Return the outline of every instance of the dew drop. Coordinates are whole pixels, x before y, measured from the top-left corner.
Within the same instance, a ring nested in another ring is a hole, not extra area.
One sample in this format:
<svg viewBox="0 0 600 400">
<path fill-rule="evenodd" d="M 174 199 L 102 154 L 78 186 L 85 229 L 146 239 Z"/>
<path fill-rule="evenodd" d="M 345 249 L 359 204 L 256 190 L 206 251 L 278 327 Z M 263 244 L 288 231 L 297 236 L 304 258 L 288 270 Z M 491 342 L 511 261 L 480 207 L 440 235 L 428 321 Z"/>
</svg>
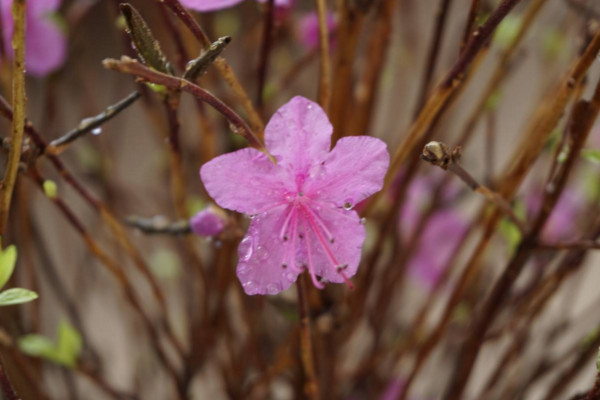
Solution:
<svg viewBox="0 0 600 400">
<path fill-rule="evenodd" d="M 312 104 L 308 104 L 307 107 L 307 109 L 312 109 L 313 108 Z"/>
<path fill-rule="evenodd" d="M 282 288 L 280 284 L 278 283 L 272 283 L 267 285 L 265 290 L 267 294 L 271 294 L 272 295 L 276 294 L 280 292 Z"/>
<path fill-rule="evenodd" d="M 252 244 L 252 237 L 250 236 L 246 236 L 240 243 L 238 250 L 239 257 L 244 260 L 246 261 L 250 259 L 252 255 L 253 251 Z"/>
<path fill-rule="evenodd" d="M 346 210 L 351 210 L 353 208 L 353 204 L 351 202 L 347 201 L 345 203 L 344 201 L 343 208 Z"/>
<path fill-rule="evenodd" d="M 285 275 L 288 280 L 293 281 L 296 279 L 297 275 L 298 274 L 294 274 L 296 273 L 289 271 L 291 272 L 286 273 L 286 275 Z"/>
<path fill-rule="evenodd" d="M 269 253 L 267 249 L 262 246 L 258 246 L 256 250 L 258 259 L 264 261 L 268 259 L 269 257 Z"/>
<path fill-rule="evenodd" d="M 360 224 L 365 225 L 366 225 L 366 223 L 367 219 L 364 217 L 363 216 L 360 220 Z"/>
<path fill-rule="evenodd" d="M 101 127 L 97 127 L 91 130 L 91 134 L 97 136 L 101 134 L 102 133 L 102 129 Z"/>
<path fill-rule="evenodd" d="M 249 280 L 250 281 L 243 282 L 242 285 L 243 286 L 246 293 L 249 294 L 256 294 L 259 292 L 259 288 L 256 282 Z"/>
</svg>

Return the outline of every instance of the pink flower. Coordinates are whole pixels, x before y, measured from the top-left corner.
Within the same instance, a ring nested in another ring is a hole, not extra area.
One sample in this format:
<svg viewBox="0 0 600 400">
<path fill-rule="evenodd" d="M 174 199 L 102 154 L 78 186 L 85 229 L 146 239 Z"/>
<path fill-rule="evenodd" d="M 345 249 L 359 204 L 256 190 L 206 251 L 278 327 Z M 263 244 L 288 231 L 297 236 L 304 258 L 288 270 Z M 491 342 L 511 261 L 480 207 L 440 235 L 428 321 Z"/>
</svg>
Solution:
<svg viewBox="0 0 600 400">
<path fill-rule="evenodd" d="M 310 12 L 300 19 L 298 27 L 298 33 L 300 41 L 305 48 L 310 50 L 319 46 L 319 25 L 317 12 Z M 335 47 L 335 30 L 337 25 L 333 13 L 327 13 L 326 20 L 329 35 L 330 47 Z"/>
<path fill-rule="evenodd" d="M 203 12 L 213 11 L 228 8 L 242 2 L 244 0 L 180 0 L 181 4 L 188 8 L 198 11 Z M 295 0 L 275 0 L 276 12 L 280 12 L 289 9 L 293 4 Z M 263 3 L 267 0 L 257 0 Z"/>
<path fill-rule="evenodd" d="M 201 168 L 200 174 L 207 191 L 220 207 L 251 215 L 251 220 L 247 234 L 239 244 L 237 274 L 247 294 L 275 294 L 289 287 L 306 268 L 315 286 L 319 288 L 324 287 L 318 277 L 325 281 L 340 283 L 345 282 L 355 274 L 360 260 L 365 231 L 357 213 L 350 208 L 381 189 L 389 161 L 389 156 L 385 143 L 378 139 L 365 136 L 343 137 L 330 152 L 332 127 L 326 115 L 319 105 L 303 97 L 294 97 L 274 114 L 265 130 L 266 147 L 277 160 L 276 165 L 264 154 L 255 149 L 247 148 L 215 158 Z"/>
<path fill-rule="evenodd" d="M 436 284 L 447 267 L 451 257 L 468 226 L 466 219 L 458 212 L 452 209 L 442 208 L 434 213 L 429 219 L 421 234 L 408 262 L 408 272 L 425 286 L 431 289 Z M 416 179 L 412 182 L 407 194 L 406 200 L 402 209 L 399 225 L 401 229 L 401 237 L 405 245 L 410 243 L 428 202 L 432 201 L 430 197 L 435 184 L 435 179 L 421 177 Z M 443 201 L 448 202 L 457 194 L 455 187 L 450 187 L 443 195 Z"/>
<path fill-rule="evenodd" d="M 578 218 L 580 214 L 579 211 L 583 203 L 582 198 L 574 190 L 565 190 L 559 200 L 544 226 L 541 235 L 542 239 L 549 242 L 555 242 L 572 239 L 576 236 Z M 526 200 L 526 205 L 529 216 L 536 216 L 540 209 L 543 195 L 541 189 L 536 189 L 529 194 Z"/>
<path fill-rule="evenodd" d="M 212 207 L 209 207 L 200 211 L 190 219 L 190 229 L 196 234 L 200 236 L 215 236 L 220 234 L 226 226 L 226 222 L 223 216 L 217 211 L 212 209 Z"/>
<path fill-rule="evenodd" d="M 25 62 L 27 72 L 37 76 L 44 76 L 61 66 L 66 58 L 66 39 L 60 30 L 50 18 L 50 14 L 58 9 L 60 5 L 60 0 L 28 0 L 26 12 L 26 51 Z M 11 10 L 12 0 L 0 0 L 0 9 L 5 50 L 8 55 L 12 58 L 12 50 L 11 41 L 14 27 Z"/>
</svg>

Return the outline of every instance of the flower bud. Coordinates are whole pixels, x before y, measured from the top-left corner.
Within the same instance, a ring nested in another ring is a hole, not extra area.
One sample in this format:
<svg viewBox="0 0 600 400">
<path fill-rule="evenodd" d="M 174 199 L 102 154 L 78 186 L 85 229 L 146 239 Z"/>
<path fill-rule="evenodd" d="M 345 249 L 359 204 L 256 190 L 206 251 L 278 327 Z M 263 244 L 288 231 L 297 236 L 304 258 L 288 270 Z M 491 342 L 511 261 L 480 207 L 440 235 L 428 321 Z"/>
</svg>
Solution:
<svg viewBox="0 0 600 400">
<path fill-rule="evenodd" d="M 224 213 L 220 210 L 210 206 L 200 211 L 190 219 L 190 226 L 192 231 L 199 236 L 217 236 L 223 231 L 226 225 L 226 219 Z"/>
</svg>

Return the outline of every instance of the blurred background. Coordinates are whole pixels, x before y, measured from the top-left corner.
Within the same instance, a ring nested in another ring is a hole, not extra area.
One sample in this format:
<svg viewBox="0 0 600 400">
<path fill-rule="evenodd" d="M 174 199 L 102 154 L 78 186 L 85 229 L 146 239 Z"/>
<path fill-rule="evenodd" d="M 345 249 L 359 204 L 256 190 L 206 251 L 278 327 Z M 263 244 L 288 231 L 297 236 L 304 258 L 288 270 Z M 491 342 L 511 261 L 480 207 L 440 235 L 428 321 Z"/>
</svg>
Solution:
<svg viewBox="0 0 600 400">
<path fill-rule="evenodd" d="M 275 296 L 246 296 L 235 274 L 238 247 L 249 218 L 217 209 L 226 227 L 206 235 L 190 233 L 187 219 L 214 205 L 199 180 L 198 169 L 212 157 L 248 146 L 219 113 L 184 93 L 178 110 L 179 148 L 174 152 L 165 92 L 102 65 L 106 58 L 137 57 L 117 0 L 27 0 L 27 117 L 44 141 L 51 142 L 138 90 L 140 98 L 57 154 L 66 174 L 47 156 L 36 154 L 36 144 L 28 138 L 3 245 L 15 244 L 19 256 L 9 285 L 31 289 L 40 295 L 33 303 L 0 308 L 0 349 L 9 377 L 22 399 L 306 398 L 306 379 L 300 358 L 296 291 L 292 288 Z M 383 201 L 366 215 L 362 205 L 356 209 L 366 220 L 367 237 L 353 292 L 342 285 L 330 285 L 322 292 L 310 286 L 308 296 L 320 399 L 399 399 L 424 344 L 438 323 L 480 236 L 488 202 L 453 175 L 418 159 L 418 149 L 393 177 L 392 187 L 382 195 Z M 333 84 L 331 118 L 338 135 L 368 134 L 384 140 L 394 154 L 429 94 L 459 58 L 471 2 L 428 0 L 340 0 L 326 2 Z M 523 1 L 501 22 L 460 89 L 431 128 L 428 138 L 462 146 L 462 166 L 478 181 L 495 190 L 538 107 L 556 96 L 554 91 L 588 43 L 600 12 L 595 1 L 542 0 L 531 21 L 525 19 L 536 1 Z M 599 255 L 552 248 L 534 251 L 488 332 L 463 398 L 473 399 L 528 399 L 569 398 L 593 387 L 600 322 Z M 270 15 L 268 3 L 250 0 L 209 12 L 198 12 L 188 0 L 189 11 L 210 38 L 232 37 L 222 53 L 265 123 L 281 105 L 298 94 L 317 101 L 320 61 L 315 1 L 275 1 Z M 463 343 L 482 303 L 521 242 L 521 233 L 507 218 L 500 222 L 479 262 L 479 271 L 461 294 L 445 329 L 413 381 L 407 399 L 439 399 L 445 391 Z M 550 243 L 578 240 L 594 229 L 600 206 L 600 125 L 593 128 L 563 193 L 540 236 Z M 178 76 L 204 49 L 185 24 L 160 1 L 132 0 Z M 544 185 L 567 126 L 570 104 L 510 203 L 517 216 L 530 223 L 540 207 Z M 10 0 L 1 0 L 3 47 L 0 56 L 0 94 L 11 104 Z M 214 65 L 197 82 L 249 121 L 247 111 Z M 589 99 L 600 76 L 600 63 L 594 61 L 575 95 Z M 479 1 L 475 23 L 483 23 L 499 2 Z M 0 137 L 10 137 L 10 120 L 0 117 Z M 489 94 L 485 92 L 498 68 L 505 74 Z M 265 54 L 265 26 L 271 14 L 272 24 Z M 513 47 L 520 29 L 526 36 Z"/>
</svg>

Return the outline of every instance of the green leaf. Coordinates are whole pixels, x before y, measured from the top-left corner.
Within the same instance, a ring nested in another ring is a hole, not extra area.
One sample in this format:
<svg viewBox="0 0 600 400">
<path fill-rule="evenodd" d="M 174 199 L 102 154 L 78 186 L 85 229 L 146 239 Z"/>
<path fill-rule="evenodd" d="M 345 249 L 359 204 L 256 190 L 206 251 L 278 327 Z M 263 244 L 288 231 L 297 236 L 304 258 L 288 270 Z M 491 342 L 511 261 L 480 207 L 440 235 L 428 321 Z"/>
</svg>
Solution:
<svg viewBox="0 0 600 400">
<path fill-rule="evenodd" d="M 28 355 L 42 358 L 54 361 L 59 358 L 56 351 L 54 343 L 48 338 L 42 335 L 36 334 L 29 334 L 19 338 L 18 345 L 22 352 Z"/>
<path fill-rule="evenodd" d="M 589 161 L 595 164 L 600 164 L 600 149 L 583 149 L 581 153 L 581 156 L 588 161 Z"/>
<path fill-rule="evenodd" d="M 74 367 L 82 349 L 82 338 L 79 332 L 67 321 L 65 320 L 60 322 L 58 329 L 58 343 L 56 348 L 62 362 L 62 364 L 70 367 Z"/>
<path fill-rule="evenodd" d="M 5 285 L 10 278 L 14 270 L 16 264 L 17 256 L 17 251 L 16 246 L 10 245 L 5 249 L 0 251 L 0 289 Z"/>
<path fill-rule="evenodd" d="M 80 334 L 67 320 L 62 320 L 57 329 L 57 344 L 45 336 L 37 334 L 31 334 L 23 336 L 19 340 L 19 348 L 25 353 L 31 356 L 38 357 L 73 369 L 76 364 L 82 348 L 82 339 Z"/>
<path fill-rule="evenodd" d="M 4 291 L 0 293 L 0 306 L 5 306 L 25 303 L 34 300 L 38 298 L 38 294 L 35 292 L 27 289 L 19 288 L 12 288 Z"/>
</svg>

